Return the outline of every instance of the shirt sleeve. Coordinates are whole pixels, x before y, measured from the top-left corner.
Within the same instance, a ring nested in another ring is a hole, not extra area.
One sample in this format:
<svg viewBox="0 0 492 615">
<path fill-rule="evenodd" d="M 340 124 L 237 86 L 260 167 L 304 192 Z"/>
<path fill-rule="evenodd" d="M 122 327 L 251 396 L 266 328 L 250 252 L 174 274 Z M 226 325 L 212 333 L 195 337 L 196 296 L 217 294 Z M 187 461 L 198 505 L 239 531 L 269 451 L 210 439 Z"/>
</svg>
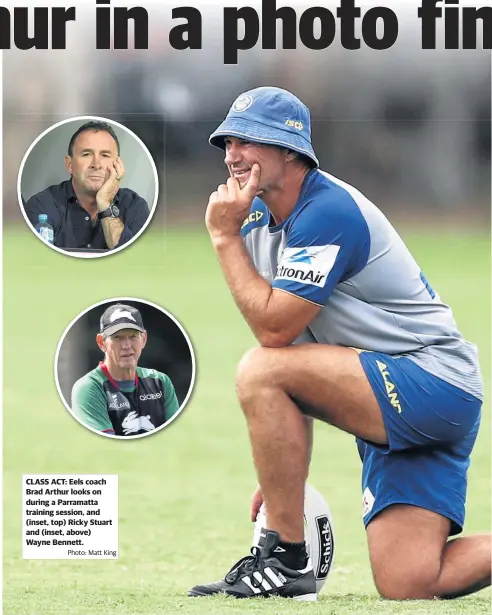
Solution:
<svg viewBox="0 0 492 615">
<path fill-rule="evenodd" d="M 114 429 L 108 414 L 107 405 L 104 393 L 101 387 L 87 378 L 83 378 L 76 382 L 72 390 L 72 411 L 77 418 L 86 425 L 96 430 L 115 435 Z"/>
<path fill-rule="evenodd" d="M 126 209 L 124 219 L 124 228 L 119 240 L 115 247 L 119 247 L 134 237 L 143 227 L 149 216 L 149 208 L 147 202 L 136 194 L 134 201 Z"/>
<path fill-rule="evenodd" d="M 54 229 L 58 227 L 59 221 L 54 219 L 53 206 L 48 202 L 48 198 L 43 196 L 33 195 L 27 202 L 24 207 L 25 211 L 30 223 L 34 228 L 38 223 L 38 216 L 45 213 L 48 217 L 48 222 Z"/>
<path fill-rule="evenodd" d="M 286 230 L 287 242 L 279 258 L 276 276 L 271 287 L 280 289 L 319 305 L 325 305 L 337 284 L 357 274 L 367 263 L 370 247 L 370 236 L 367 224 L 357 204 L 346 191 L 336 189 L 334 194 L 323 192 L 305 204 Z"/>
<path fill-rule="evenodd" d="M 179 405 L 173 384 L 168 376 L 164 375 L 163 374 L 164 392 L 165 400 L 164 398 L 165 418 L 166 422 L 176 414 L 179 410 Z"/>
</svg>

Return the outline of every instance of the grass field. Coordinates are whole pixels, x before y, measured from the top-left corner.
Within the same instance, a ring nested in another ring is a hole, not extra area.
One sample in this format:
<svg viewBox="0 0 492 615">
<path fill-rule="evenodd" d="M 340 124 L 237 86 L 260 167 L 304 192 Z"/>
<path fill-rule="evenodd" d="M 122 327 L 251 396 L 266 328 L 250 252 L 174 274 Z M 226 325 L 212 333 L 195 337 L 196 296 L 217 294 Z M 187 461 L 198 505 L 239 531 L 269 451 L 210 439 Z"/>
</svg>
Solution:
<svg viewBox="0 0 492 615">
<path fill-rule="evenodd" d="M 260 613 L 264 615 L 301 613 L 332 615 L 376 613 L 387 614 L 433 614 L 490 613 L 490 590 L 457 601 L 396 603 L 380 601 L 372 583 L 361 516 L 360 466 L 352 438 L 325 425 L 318 425 L 310 480 L 328 499 L 334 518 L 337 550 L 335 566 L 318 603 L 302 604 L 286 601 L 236 601 L 228 599 L 188 599 L 185 591 L 195 583 L 216 580 L 247 551 L 253 528 L 247 514 L 255 479 L 244 422 L 235 398 L 233 381 L 236 363 L 255 341 L 233 305 L 203 229 L 173 229 L 160 232 L 154 228 L 128 250 L 102 260 L 83 261 L 61 256 L 45 247 L 23 227 L 5 232 L 4 262 L 4 615 L 155 615 L 163 613 L 203 614 Z M 113 441 L 86 431 L 67 413 L 57 395 L 52 371 L 55 348 L 65 327 L 81 310 L 98 301 L 122 295 L 146 299 L 164 306 L 181 321 L 193 341 L 197 357 L 197 377 L 194 393 L 185 411 L 168 430 L 147 438 L 125 442 Z M 115 561 L 23 561 L 21 551 L 21 473 L 119 473 L 119 559 Z M 485 531 L 491 526 L 490 435 L 490 242 L 485 233 L 467 235 L 402 233 L 431 283 L 452 306 L 463 333 L 479 345 L 487 392 L 483 426 L 472 460 L 466 532 Z"/>
</svg>

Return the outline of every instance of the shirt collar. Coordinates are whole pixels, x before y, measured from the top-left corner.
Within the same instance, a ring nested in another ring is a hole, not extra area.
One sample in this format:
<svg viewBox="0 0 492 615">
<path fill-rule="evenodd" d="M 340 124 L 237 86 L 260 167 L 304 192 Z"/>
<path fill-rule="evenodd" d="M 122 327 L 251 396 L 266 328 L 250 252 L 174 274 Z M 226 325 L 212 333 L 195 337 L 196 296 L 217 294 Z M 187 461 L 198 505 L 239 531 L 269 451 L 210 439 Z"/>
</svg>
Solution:
<svg viewBox="0 0 492 615">
<path fill-rule="evenodd" d="M 303 180 L 298 198 L 295 205 L 293 209 L 287 218 L 277 225 L 275 224 L 273 216 L 268 209 L 270 222 L 269 225 L 269 233 L 274 233 L 284 228 L 288 221 L 292 219 L 292 215 L 305 203 L 305 196 L 308 189 L 311 184 L 312 178 L 316 176 L 318 172 L 318 168 L 313 168 L 308 171 Z"/>
<path fill-rule="evenodd" d="M 64 181 L 63 183 L 66 196 L 67 202 L 75 201 L 78 199 L 77 198 L 74 191 L 71 179 Z"/>
</svg>

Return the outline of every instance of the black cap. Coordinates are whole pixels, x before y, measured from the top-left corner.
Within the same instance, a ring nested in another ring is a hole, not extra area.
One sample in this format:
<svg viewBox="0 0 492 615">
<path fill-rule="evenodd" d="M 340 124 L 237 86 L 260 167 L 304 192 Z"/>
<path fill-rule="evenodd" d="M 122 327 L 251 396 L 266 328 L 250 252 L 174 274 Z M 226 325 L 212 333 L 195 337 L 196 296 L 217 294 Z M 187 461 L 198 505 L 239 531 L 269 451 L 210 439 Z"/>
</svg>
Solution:
<svg viewBox="0 0 492 615">
<path fill-rule="evenodd" d="M 136 308 L 122 304 L 116 304 L 107 308 L 100 319 L 100 333 L 106 336 L 112 335 L 118 331 L 125 329 L 134 329 L 145 333 L 145 330 L 140 312 Z"/>
</svg>

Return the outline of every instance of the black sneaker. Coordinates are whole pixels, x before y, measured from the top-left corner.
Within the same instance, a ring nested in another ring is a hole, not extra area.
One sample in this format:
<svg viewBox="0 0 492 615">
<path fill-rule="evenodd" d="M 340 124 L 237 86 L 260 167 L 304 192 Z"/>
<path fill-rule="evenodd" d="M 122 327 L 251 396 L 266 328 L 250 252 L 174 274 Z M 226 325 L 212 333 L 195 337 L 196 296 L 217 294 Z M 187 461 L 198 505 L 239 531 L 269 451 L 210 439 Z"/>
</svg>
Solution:
<svg viewBox="0 0 492 615">
<path fill-rule="evenodd" d="M 275 556 L 275 550 L 278 546 L 280 538 L 277 532 L 267 530 L 263 547 L 251 547 L 251 556 L 245 557 L 235 564 L 227 574 L 223 580 L 205 585 L 198 585 L 189 590 L 188 595 L 194 597 L 222 594 L 239 598 L 245 598 L 279 596 L 300 601 L 317 601 L 317 595 L 315 578 L 310 558 L 308 558 L 306 567 L 301 570 L 290 569 L 283 565 Z"/>
</svg>

